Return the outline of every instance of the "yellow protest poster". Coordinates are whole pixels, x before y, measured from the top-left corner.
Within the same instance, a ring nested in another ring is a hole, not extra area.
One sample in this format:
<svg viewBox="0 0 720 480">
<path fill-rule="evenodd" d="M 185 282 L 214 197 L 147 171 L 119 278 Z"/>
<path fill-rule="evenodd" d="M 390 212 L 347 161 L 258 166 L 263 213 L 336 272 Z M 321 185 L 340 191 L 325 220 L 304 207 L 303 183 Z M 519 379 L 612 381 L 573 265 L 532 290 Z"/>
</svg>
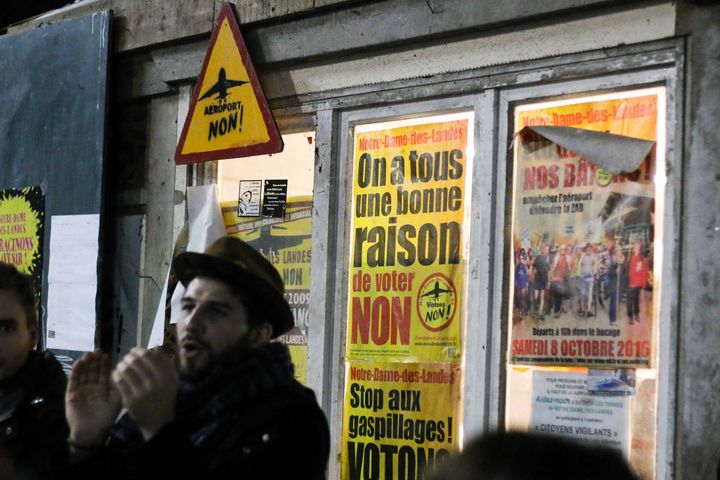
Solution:
<svg viewBox="0 0 720 480">
<path fill-rule="evenodd" d="M 32 277 L 36 293 L 40 295 L 42 284 L 42 265 L 44 221 L 44 196 L 40 187 L 35 186 L 21 189 L 0 189 L 0 261 L 13 265 L 20 271 Z"/>
<path fill-rule="evenodd" d="M 462 227 L 465 205 L 465 184 L 468 172 L 468 119 L 460 119 L 356 133 L 354 142 L 352 218 L 349 274 L 349 292 L 346 358 L 412 362 L 429 361 L 453 361 L 461 356 L 461 314 L 464 265 Z"/>
<path fill-rule="evenodd" d="M 523 364 L 596 366 L 602 368 L 650 367 L 653 359 L 653 332 L 656 325 L 658 284 L 660 260 L 655 254 L 656 212 L 663 198 L 656 194 L 657 155 L 663 150 L 657 147 L 662 89 L 655 88 L 637 92 L 621 92 L 600 97 L 519 109 L 516 116 L 515 174 L 513 191 L 512 294 L 510 298 L 510 362 Z M 595 151 L 578 142 L 575 146 L 595 155 L 594 161 L 532 131 L 537 125 L 575 128 L 577 138 L 585 131 L 605 132 L 608 142 L 598 141 Z M 605 158 L 618 154 L 622 146 L 621 141 L 647 144 L 631 169 L 611 173 L 602 167 Z"/>
<path fill-rule="evenodd" d="M 308 326 L 311 249 L 312 203 L 312 196 L 288 198 L 284 218 L 238 217 L 238 201 L 223 202 L 221 205 L 227 233 L 243 240 L 261 252 L 277 269 L 285 284 L 285 297 L 291 307 L 295 320 L 295 327 L 288 332 L 280 336 L 278 340 L 288 345 L 296 368 L 296 378 L 306 384 L 307 374 L 307 330 Z"/>
<path fill-rule="evenodd" d="M 376 479 L 399 480 L 422 478 L 425 469 L 458 448 L 460 440 L 459 428 L 461 380 L 460 367 L 454 364 L 442 363 L 425 364 L 358 362 L 349 362 L 348 368 L 342 431 L 341 462 L 341 478 L 345 480 Z"/>
</svg>

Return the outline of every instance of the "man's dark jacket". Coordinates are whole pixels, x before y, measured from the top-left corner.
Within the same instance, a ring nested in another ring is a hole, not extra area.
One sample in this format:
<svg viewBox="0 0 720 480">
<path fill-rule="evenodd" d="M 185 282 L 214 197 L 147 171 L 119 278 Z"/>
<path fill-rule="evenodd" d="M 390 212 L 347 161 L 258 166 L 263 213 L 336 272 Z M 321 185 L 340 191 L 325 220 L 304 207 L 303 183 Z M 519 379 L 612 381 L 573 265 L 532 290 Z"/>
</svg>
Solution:
<svg viewBox="0 0 720 480">
<path fill-rule="evenodd" d="M 314 393 L 297 382 L 287 347 L 277 342 L 261 348 L 227 355 L 203 378 L 196 382 L 181 381 L 176 410 L 176 418 L 147 443 L 143 441 L 135 423 L 126 415 L 114 426 L 107 446 L 91 459 L 71 469 L 69 478 L 138 479 L 178 478 L 247 479 L 324 479 L 329 453 L 329 432 L 326 419 L 315 398 Z"/>
<path fill-rule="evenodd" d="M 47 478 L 50 470 L 50 462 L 60 449 L 64 448 L 68 432 L 64 408 L 64 397 L 67 379 L 60 364 L 51 353 L 32 351 L 26 363 L 17 374 L 0 386 L 0 395 L 17 395 L 17 400 L 11 414 L 0 423 L 0 445 L 14 465 L 16 472 L 26 478 Z"/>
</svg>

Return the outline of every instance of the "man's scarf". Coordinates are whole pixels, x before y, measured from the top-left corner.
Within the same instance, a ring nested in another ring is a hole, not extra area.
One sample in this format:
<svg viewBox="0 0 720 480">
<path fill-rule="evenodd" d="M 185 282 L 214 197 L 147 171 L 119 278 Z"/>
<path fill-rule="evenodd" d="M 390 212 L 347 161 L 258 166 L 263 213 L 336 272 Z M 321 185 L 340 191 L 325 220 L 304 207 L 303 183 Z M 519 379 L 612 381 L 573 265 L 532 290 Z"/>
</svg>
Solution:
<svg viewBox="0 0 720 480">
<path fill-rule="evenodd" d="M 180 385 L 176 410 L 176 417 L 184 422 L 190 434 L 191 442 L 197 446 L 203 446 L 233 415 L 242 414 L 242 408 L 265 392 L 290 385 L 294 378 L 294 369 L 288 349 L 284 344 L 272 343 L 261 348 L 232 352 L 224 357 L 204 378 L 193 382 L 183 381 Z"/>
</svg>

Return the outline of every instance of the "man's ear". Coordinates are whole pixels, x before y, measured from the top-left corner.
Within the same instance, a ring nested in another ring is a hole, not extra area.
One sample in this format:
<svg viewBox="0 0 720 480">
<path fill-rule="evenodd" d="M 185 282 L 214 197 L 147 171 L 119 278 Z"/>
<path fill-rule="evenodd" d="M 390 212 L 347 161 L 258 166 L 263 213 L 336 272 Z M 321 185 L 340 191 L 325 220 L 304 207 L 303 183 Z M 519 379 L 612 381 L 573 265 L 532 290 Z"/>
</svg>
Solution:
<svg viewBox="0 0 720 480">
<path fill-rule="evenodd" d="M 31 350 L 33 350 L 37 347 L 39 339 L 39 328 L 37 324 L 33 324 L 33 325 L 29 327 L 29 331 L 31 339 Z"/>
<path fill-rule="evenodd" d="M 271 325 L 267 321 L 253 327 L 250 333 L 250 341 L 252 347 L 256 347 L 261 346 L 268 343 L 272 337 L 273 329 Z"/>
</svg>

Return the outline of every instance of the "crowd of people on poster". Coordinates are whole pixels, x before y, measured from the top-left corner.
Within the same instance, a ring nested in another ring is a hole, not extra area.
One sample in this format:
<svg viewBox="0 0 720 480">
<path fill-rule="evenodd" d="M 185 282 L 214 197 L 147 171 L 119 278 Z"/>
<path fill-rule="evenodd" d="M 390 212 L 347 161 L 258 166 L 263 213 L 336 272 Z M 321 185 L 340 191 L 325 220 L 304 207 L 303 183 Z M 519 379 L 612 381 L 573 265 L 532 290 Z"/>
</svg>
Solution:
<svg viewBox="0 0 720 480">
<path fill-rule="evenodd" d="M 541 321 L 548 317 L 557 318 L 569 314 L 587 318 L 598 317 L 598 322 L 607 321 L 607 325 L 614 326 L 620 317 L 630 325 L 640 322 L 640 296 L 642 291 L 650 289 L 650 267 L 652 259 L 651 242 L 643 235 L 630 241 L 625 234 L 609 231 L 604 241 L 594 243 L 575 240 L 567 244 L 540 240 L 536 245 L 516 250 L 514 255 L 515 287 L 514 303 L 516 311 L 523 316 L 531 316 Z M 625 303 L 625 313 L 621 308 L 620 303 Z"/>
</svg>

